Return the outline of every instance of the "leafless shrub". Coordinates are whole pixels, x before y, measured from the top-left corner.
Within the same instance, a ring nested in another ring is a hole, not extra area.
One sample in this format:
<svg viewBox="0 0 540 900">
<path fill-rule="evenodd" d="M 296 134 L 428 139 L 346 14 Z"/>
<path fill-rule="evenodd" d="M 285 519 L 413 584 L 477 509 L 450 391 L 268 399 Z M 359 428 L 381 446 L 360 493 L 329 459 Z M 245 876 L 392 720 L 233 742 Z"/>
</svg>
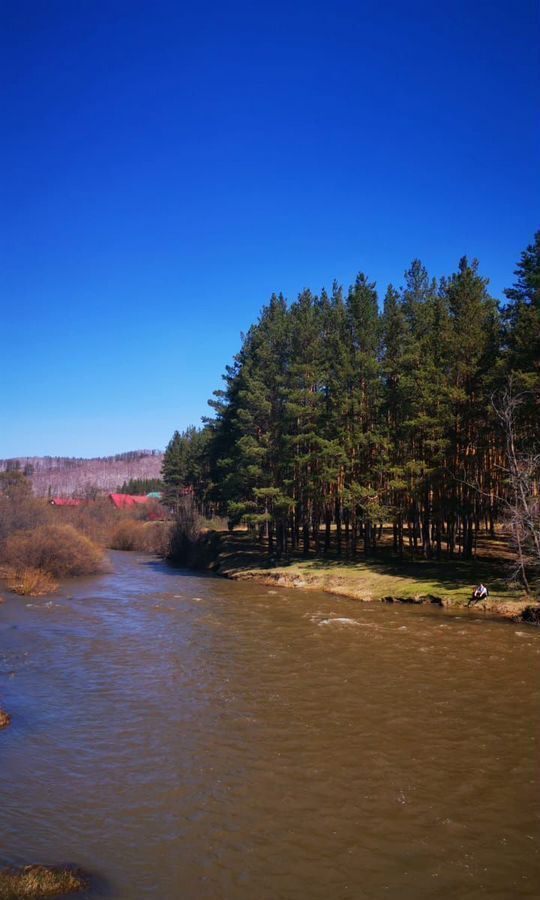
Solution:
<svg viewBox="0 0 540 900">
<path fill-rule="evenodd" d="M 171 522 L 167 521 L 159 521 L 154 522 L 150 522 L 145 525 L 147 547 L 146 545 L 146 551 L 157 555 L 163 558 L 168 557 L 171 539 Z"/>
<path fill-rule="evenodd" d="M 69 525 L 44 525 L 30 531 L 16 532 L 5 541 L 2 550 L 2 560 L 4 564 L 17 571 L 21 571 L 27 568 L 39 569 L 57 578 L 72 576 L 93 574 L 101 570 L 103 561 L 103 551 L 88 538 Z"/>
<path fill-rule="evenodd" d="M 130 517 L 122 519 L 112 529 L 108 543 L 109 549 L 154 553 L 161 556 L 167 556 L 170 540 L 170 522 L 145 522 Z"/>
<path fill-rule="evenodd" d="M 18 900 L 24 898 L 41 898 L 52 897 L 82 891 L 88 886 L 88 878 L 78 870 L 66 867 L 57 867 L 37 865 L 31 865 L 19 869 L 7 868 L 0 870 L 0 900 Z"/>
<path fill-rule="evenodd" d="M 46 595 L 55 591 L 58 587 L 58 582 L 51 574 L 40 569 L 29 568 L 25 568 L 20 570 L 8 570 L 6 581 L 8 589 L 13 592 L 20 595 L 37 597 Z"/>
<path fill-rule="evenodd" d="M 190 549 L 199 538 L 202 531 L 201 518 L 197 511 L 194 501 L 191 497 L 185 497 L 180 499 L 171 530 L 171 535 L 169 557 L 174 560 L 183 561 L 189 555 Z"/>
<path fill-rule="evenodd" d="M 32 528 L 49 521 L 50 511 L 45 501 L 36 499 L 32 496 L 30 483 L 21 472 L 0 472 L 0 542 L 4 540 L 15 531 Z"/>
<path fill-rule="evenodd" d="M 108 545 L 110 535 L 113 529 L 123 518 L 122 513 L 115 509 L 108 498 L 100 498 L 96 501 L 79 507 L 64 507 L 52 508 L 53 521 L 60 524 L 69 524 L 85 535 L 94 542 L 104 547 Z"/>
<path fill-rule="evenodd" d="M 108 545 L 111 549 L 127 551 L 146 551 L 148 546 L 147 530 L 145 524 L 132 518 L 126 518 L 119 522 L 113 527 L 109 538 Z"/>
<path fill-rule="evenodd" d="M 505 438 L 506 460 L 504 472 L 508 487 L 508 497 L 504 498 L 505 516 L 510 528 L 515 554 L 515 563 L 512 573 L 512 578 L 521 582 L 527 593 L 531 592 L 530 579 L 540 577 L 540 498 L 539 494 L 540 474 L 540 455 L 536 448 L 519 446 L 518 414 L 529 392 L 516 393 L 511 377 L 506 387 L 498 396 L 493 398 L 493 408 L 501 424 Z"/>
<path fill-rule="evenodd" d="M 217 558 L 219 541 L 219 535 L 215 532 L 207 529 L 203 520 L 197 511 L 194 500 L 190 497 L 184 497 L 178 509 L 171 530 L 169 548 L 167 557 L 174 561 L 193 568 L 206 568 Z"/>
</svg>

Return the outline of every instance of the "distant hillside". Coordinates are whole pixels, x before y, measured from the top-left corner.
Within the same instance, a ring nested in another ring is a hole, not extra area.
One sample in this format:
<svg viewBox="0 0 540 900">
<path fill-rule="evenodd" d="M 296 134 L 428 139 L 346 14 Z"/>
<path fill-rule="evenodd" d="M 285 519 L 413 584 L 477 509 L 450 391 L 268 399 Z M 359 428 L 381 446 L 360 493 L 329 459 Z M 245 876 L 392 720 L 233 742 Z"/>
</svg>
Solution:
<svg viewBox="0 0 540 900">
<path fill-rule="evenodd" d="M 112 491 L 131 479 L 159 478 L 163 456 L 162 452 L 154 450 L 138 450 L 123 453 L 113 456 L 87 459 L 63 457 L 24 457 L 0 460 L 0 471 L 11 469 L 19 469 L 31 478 L 34 492 L 37 496 L 82 496 L 96 489 L 103 491 Z"/>
</svg>

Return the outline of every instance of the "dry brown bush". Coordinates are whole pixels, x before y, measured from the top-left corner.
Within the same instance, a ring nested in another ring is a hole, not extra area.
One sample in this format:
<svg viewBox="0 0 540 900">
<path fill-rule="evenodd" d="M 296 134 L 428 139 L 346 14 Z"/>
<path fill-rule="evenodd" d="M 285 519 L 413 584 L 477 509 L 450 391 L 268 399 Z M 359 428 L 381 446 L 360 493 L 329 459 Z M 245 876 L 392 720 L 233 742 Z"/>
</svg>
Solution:
<svg viewBox="0 0 540 900">
<path fill-rule="evenodd" d="M 44 500 L 38 500 L 32 496 L 30 481 L 19 472 L 0 472 L 0 542 L 16 531 L 33 528 L 48 521 L 50 517 L 50 508 Z"/>
<path fill-rule="evenodd" d="M 41 526 L 30 531 L 17 532 L 9 537 L 4 543 L 2 551 L 2 560 L 5 565 L 18 571 L 28 568 L 39 569 L 57 578 L 72 576 L 93 574 L 101 570 L 104 556 L 102 549 L 70 525 L 51 525 Z"/>
<path fill-rule="evenodd" d="M 79 870 L 68 868 L 37 865 L 31 865 L 19 869 L 7 868 L 0 870 L 0 900 L 18 900 L 24 898 L 42 898 L 59 896 L 84 890 L 88 885 L 88 878 Z"/>
<path fill-rule="evenodd" d="M 205 527 L 204 522 L 191 498 L 186 498 L 184 502 L 180 505 L 170 531 L 170 537 L 167 555 L 169 559 L 192 568 L 208 568 L 214 564 L 219 553 L 219 547 L 220 537 L 218 532 L 210 531 Z"/>
<path fill-rule="evenodd" d="M 116 546 L 116 534 L 128 533 L 129 525 L 124 528 L 124 523 L 142 523 L 163 516 L 163 509 L 158 503 L 149 503 L 122 510 L 118 510 L 113 506 L 108 498 L 98 498 L 96 501 L 79 507 L 63 507 L 53 508 L 53 521 L 61 523 L 69 523 L 101 546 L 116 549 L 153 550 L 136 542 L 134 546 Z"/>
<path fill-rule="evenodd" d="M 84 534 L 94 542 L 104 547 L 108 545 L 109 538 L 111 531 L 117 524 L 122 514 L 114 508 L 108 498 L 98 498 L 96 501 L 79 507 L 52 507 L 53 521 L 60 524 L 70 524 L 79 531 Z"/>
<path fill-rule="evenodd" d="M 144 522 L 131 518 L 125 518 L 112 529 L 108 543 L 111 549 L 153 553 L 166 556 L 169 542 L 170 526 L 167 522 Z"/>
<path fill-rule="evenodd" d="M 167 557 L 169 553 L 171 537 L 172 522 L 168 521 L 160 521 L 158 522 L 150 522 L 145 525 L 147 536 L 147 551 L 162 557 Z"/>
<path fill-rule="evenodd" d="M 127 518 L 117 523 L 113 528 L 109 536 L 108 546 L 112 549 L 127 551 L 145 551 L 147 548 L 147 542 L 146 529 L 144 523 L 131 518 Z"/>
<path fill-rule="evenodd" d="M 9 590 L 20 595 L 37 597 L 46 595 L 56 590 L 58 586 L 58 582 L 51 574 L 40 569 L 29 568 L 25 568 L 21 570 L 8 570 L 6 581 Z"/>
</svg>

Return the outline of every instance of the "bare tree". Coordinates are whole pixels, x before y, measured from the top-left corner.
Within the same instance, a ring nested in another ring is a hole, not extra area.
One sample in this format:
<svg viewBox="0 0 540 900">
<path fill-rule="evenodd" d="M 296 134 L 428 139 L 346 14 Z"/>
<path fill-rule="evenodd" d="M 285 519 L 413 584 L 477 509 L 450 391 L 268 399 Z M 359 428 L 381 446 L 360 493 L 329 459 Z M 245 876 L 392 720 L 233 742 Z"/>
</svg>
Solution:
<svg viewBox="0 0 540 900">
<path fill-rule="evenodd" d="M 501 424 L 504 436 L 506 465 L 502 468 L 508 488 L 508 496 L 503 500 L 506 510 L 516 557 L 513 577 L 520 579 L 528 595 L 531 591 L 530 578 L 538 576 L 540 572 L 540 498 L 539 494 L 540 472 L 540 454 L 537 447 L 528 447 L 520 446 L 519 437 L 519 411 L 530 396 L 530 392 L 516 393 L 513 381 L 510 377 L 505 388 L 496 396 L 492 398 L 493 409 Z"/>
</svg>

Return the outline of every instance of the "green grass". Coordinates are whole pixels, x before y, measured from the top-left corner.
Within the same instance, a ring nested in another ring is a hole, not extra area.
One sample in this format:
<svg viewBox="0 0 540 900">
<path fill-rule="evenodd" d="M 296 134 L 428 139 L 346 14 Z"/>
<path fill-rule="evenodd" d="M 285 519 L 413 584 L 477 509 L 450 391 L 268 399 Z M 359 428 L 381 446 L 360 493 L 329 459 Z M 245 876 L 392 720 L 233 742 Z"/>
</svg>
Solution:
<svg viewBox="0 0 540 900">
<path fill-rule="evenodd" d="M 510 588 L 494 566 L 489 564 L 469 564 L 461 562 L 402 562 L 380 558 L 382 559 L 350 563 L 346 562 L 309 560 L 303 562 L 297 561 L 283 569 L 274 569 L 289 578 L 298 578 L 323 589 L 338 592 L 338 588 L 343 588 L 349 596 L 352 592 L 360 599 L 379 599 L 386 596 L 409 598 L 424 595 L 431 595 L 454 600 L 457 604 L 469 601 L 473 587 L 480 582 L 488 584 L 491 599 L 505 601 L 522 599 L 522 591 Z"/>
<path fill-rule="evenodd" d="M 288 565 L 271 566 L 264 548 L 252 541 L 246 533 L 236 533 L 232 535 L 223 535 L 219 560 L 219 572 L 232 577 L 257 577 L 295 586 L 309 587 L 364 600 L 376 600 L 385 597 L 404 598 L 432 595 L 451 605 L 463 605 L 469 600 L 474 586 L 483 581 L 489 588 L 491 605 L 535 601 L 525 598 L 520 587 L 508 585 L 508 552 L 504 541 L 499 538 L 484 542 L 478 558 L 470 561 L 452 560 L 422 560 L 398 559 L 385 547 L 372 556 L 353 561 L 337 559 L 294 557 Z"/>
</svg>

